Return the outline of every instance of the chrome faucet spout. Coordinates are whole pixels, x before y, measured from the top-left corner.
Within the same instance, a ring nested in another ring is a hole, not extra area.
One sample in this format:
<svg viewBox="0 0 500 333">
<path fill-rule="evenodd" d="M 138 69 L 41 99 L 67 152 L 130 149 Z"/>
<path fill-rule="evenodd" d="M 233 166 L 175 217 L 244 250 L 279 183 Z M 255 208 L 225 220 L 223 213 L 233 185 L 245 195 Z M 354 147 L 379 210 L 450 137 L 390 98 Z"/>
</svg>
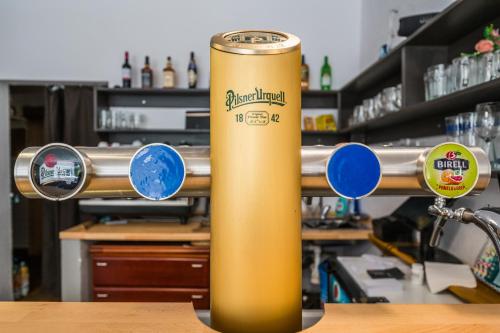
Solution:
<svg viewBox="0 0 500 333">
<path fill-rule="evenodd" d="M 450 219 L 465 224 L 472 223 L 485 232 L 492 242 L 498 255 L 500 256 L 500 208 L 485 208 L 475 211 L 465 208 L 452 209 L 445 207 L 444 199 L 440 198 L 436 198 L 435 204 L 429 207 L 428 210 L 429 214 L 437 217 L 434 227 L 429 246 L 434 247 L 438 245 L 443 228 L 447 220 Z"/>
</svg>

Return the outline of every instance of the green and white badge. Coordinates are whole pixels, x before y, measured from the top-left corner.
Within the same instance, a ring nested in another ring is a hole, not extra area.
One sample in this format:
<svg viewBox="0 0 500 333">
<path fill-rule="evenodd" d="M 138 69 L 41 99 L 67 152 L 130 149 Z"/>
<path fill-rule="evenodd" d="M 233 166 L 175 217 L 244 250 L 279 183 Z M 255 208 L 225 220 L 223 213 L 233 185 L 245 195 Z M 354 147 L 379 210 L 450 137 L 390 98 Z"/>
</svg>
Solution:
<svg viewBox="0 0 500 333">
<path fill-rule="evenodd" d="M 426 156 L 423 171 L 424 179 L 429 189 L 437 195 L 446 198 L 458 198 L 466 195 L 474 189 L 479 177 L 477 160 L 474 154 L 466 147 L 457 143 L 443 143 L 432 148 Z"/>
</svg>

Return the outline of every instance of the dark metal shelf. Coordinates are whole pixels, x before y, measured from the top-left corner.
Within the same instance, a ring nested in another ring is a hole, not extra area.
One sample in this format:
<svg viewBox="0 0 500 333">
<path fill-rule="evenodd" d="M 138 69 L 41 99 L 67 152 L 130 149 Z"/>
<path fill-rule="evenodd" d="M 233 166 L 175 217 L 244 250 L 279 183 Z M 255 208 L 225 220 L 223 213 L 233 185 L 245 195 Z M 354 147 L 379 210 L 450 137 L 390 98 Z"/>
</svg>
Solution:
<svg viewBox="0 0 500 333">
<path fill-rule="evenodd" d="M 192 89 L 176 88 L 172 89 L 162 88 L 98 88 L 97 91 L 103 93 L 107 94 L 122 95 L 165 95 L 163 96 L 172 95 L 191 95 L 189 96 L 198 95 L 202 95 L 209 96 L 209 89 Z"/>
<path fill-rule="evenodd" d="M 463 37 L 479 27 L 484 26 L 499 15 L 500 11 L 500 1 L 490 0 L 457 0 L 419 29 L 412 35 L 398 45 L 385 57 L 372 64 L 357 76 L 342 87 L 341 92 L 360 93 L 381 82 L 397 74 L 401 71 L 401 65 L 402 51 L 405 46 L 413 46 L 448 45 Z"/>
<path fill-rule="evenodd" d="M 209 89 L 177 89 L 153 88 L 149 89 L 135 88 L 97 88 L 97 94 L 98 104 L 102 106 L 141 107 L 174 107 L 197 108 L 209 108 L 209 102 L 210 94 Z M 302 92 L 302 108 L 329 108 L 333 109 L 337 108 L 338 92 L 334 91 L 309 90 Z"/>
<path fill-rule="evenodd" d="M 337 132 L 339 131 L 333 131 L 323 130 L 325 131 L 317 130 L 303 130 L 302 133 L 304 135 L 326 135 L 337 136 L 341 136 L 344 134 Z"/>
<path fill-rule="evenodd" d="M 161 134 L 203 134 L 210 133 L 210 129 L 143 129 L 137 128 L 139 129 L 99 129 L 95 132 L 102 133 L 129 134 L 138 133 Z M 314 130 L 312 131 L 302 131 L 302 135 L 308 135 L 313 136 L 317 135 L 334 136 L 344 136 L 344 134 L 336 131 L 324 131 Z"/>
<path fill-rule="evenodd" d="M 370 132 L 368 136 L 373 137 L 368 141 L 375 142 L 385 141 L 383 139 L 391 140 L 395 138 L 422 136 L 423 132 L 427 135 L 435 135 L 444 134 L 444 117 L 450 115 L 473 110 L 476 104 L 484 102 L 499 100 L 500 83 L 500 79 L 490 81 L 428 101 L 419 103 L 403 108 L 397 112 L 387 114 L 381 117 L 362 124 L 343 129 L 339 132 L 343 133 Z M 381 128 L 384 132 L 377 135 L 376 131 L 380 132 Z"/>
<path fill-rule="evenodd" d="M 99 129 L 95 131 L 98 133 L 123 134 L 133 134 L 135 133 L 140 134 L 144 133 L 151 134 L 206 134 L 210 133 L 209 129 L 144 129 L 139 128 L 135 129 Z"/>
<path fill-rule="evenodd" d="M 209 145 L 210 137 L 210 130 L 206 129 L 173 129 L 157 130 L 141 129 L 129 130 L 126 129 L 122 130 L 99 130 L 99 134 L 104 134 L 109 142 L 114 142 L 129 143 L 139 139 L 144 143 L 161 142 L 166 142 L 175 145 L 188 143 L 194 145 Z M 334 145 L 341 142 L 345 142 L 349 139 L 346 134 L 330 131 L 302 131 L 302 145 Z"/>
</svg>

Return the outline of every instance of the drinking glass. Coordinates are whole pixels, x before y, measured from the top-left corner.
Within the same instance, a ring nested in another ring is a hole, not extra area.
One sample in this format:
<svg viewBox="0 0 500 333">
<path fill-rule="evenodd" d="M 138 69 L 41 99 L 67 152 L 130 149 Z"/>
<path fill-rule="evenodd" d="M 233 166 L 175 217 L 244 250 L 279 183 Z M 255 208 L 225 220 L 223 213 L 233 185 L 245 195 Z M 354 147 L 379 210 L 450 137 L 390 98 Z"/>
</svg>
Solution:
<svg viewBox="0 0 500 333">
<path fill-rule="evenodd" d="M 500 78 L 500 49 L 496 51 L 495 51 L 493 55 L 493 79 Z"/>
<path fill-rule="evenodd" d="M 351 115 L 348 120 L 348 126 L 351 127 L 357 124 L 357 123 L 359 116 L 359 111 L 358 106 L 355 106 Z"/>
<path fill-rule="evenodd" d="M 469 56 L 461 56 L 463 57 L 458 57 L 452 60 L 453 72 L 455 76 L 455 90 L 461 90 L 468 87 L 470 84 L 470 60 Z"/>
<path fill-rule="evenodd" d="M 433 70 L 430 66 L 427 70 L 427 74 L 428 92 L 428 100 L 431 100 L 435 98 L 435 80 Z"/>
<path fill-rule="evenodd" d="M 494 55 L 492 52 L 488 52 L 483 54 L 478 57 L 478 77 L 477 82 L 478 84 L 492 80 L 494 77 Z"/>
<path fill-rule="evenodd" d="M 447 140 L 450 141 L 455 142 L 459 142 L 460 140 L 460 118 L 457 116 L 448 116 L 450 117 L 445 117 L 445 125 Z"/>
<path fill-rule="evenodd" d="M 489 103 L 481 103 L 476 106 L 476 118 L 474 130 L 477 136 L 484 141 L 484 149 L 487 154 L 491 153 L 490 152 L 491 141 L 496 138 L 500 131 L 500 102 L 491 102 Z M 493 157 L 493 161 L 496 161 L 496 158 L 494 150 L 492 151 Z"/>
<path fill-rule="evenodd" d="M 365 120 L 363 112 L 363 109 L 362 105 L 356 105 L 353 112 L 354 124 L 360 124 L 364 122 Z"/>
<path fill-rule="evenodd" d="M 386 111 L 385 106 L 383 103 L 383 96 L 382 92 L 380 92 L 373 98 L 374 108 L 374 117 L 381 117 Z"/>
<path fill-rule="evenodd" d="M 444 93 L 445 95 L 450 94 L 454 92 L 454 85 L 453 66 L 450 64 L 445 67 L 445 86 Z"/>
<path fill-rule="evenodd" d="M 383 90 L 384 99 L 385 105 L 385 109 L 389 112 L 393 112 L 398 110 L 397 103 L 397 88 L 395 87 L 389 87 L 384 89 Z"/>
<path fill-rule="evenodd" d="M 112 121 L 111 122 L 111 129 L 118 129 L 120 124 L 120 112 L 116 110 L 111 110 L 111 117 Z"/>
<path fill-rule="evenodd" d="M 374 100 L 371 98 L 367 99 L 364 99 L 363 102 L 363 109 L 364 113 L 365 121 L 369 120 L 374 119 L 375 115 L 374 110 Z"/>
<path fill-rule="evenodd" d="M 99 126 L 97 126 L 101 129 L 106 129 L 111 128 L 111 121 L 112 123 L 111 115 L 111 111 L 106 109 L 102 109 L 100 112 L 99 122 Z"/>
<path fill-rule="evenodd" d="M 424 83 L 425 101 L 429 101 L 430 99 L 430 83 L 428 71 L 424 73 L 424 78 L 423 76 Z"/>
<path fill-rule="evenodd" d="M 398 84 L 396 87 L 396 99 L 395 104 L 397 111 L 402 108 L 402 84 Z"/>
<path fill-rule="evenodd" d="M 127 128 L 130 129 L 134 129 L 136 124 L 135 119 L 136 112 L 132 112 L 130 113 L 129 113 L 126 120 L 127 124 Z"/>
<path fill-rule="evenodd" d="M 430 70 L 432 78 L 431 83 L 432 81 L 431 88 L 431 96 L 433 99 L 444 95 L 445 91 L 446 78 L 445 73 L 445 65 L 443 64 L 440 64 L 429 67 Z"/>
<path fill-rule="evenodd" d="M 430 100 L 429 83 L 429 73 L 428 71 L 424 73 L 424 89 L 425 99 L 426 101 Z"/>
<path fill-rule="evenodd" d="M 460 132 L 460 143 L 464 144 L 464 145 L 472 147 L 472 146 L 476 146 L 476 137 L 474 129 L 476 113 L 472 112 L 465 112 L 459 114 Z"/>
<path fill-rule="evenodd" d="M 482 82 L 480 77 L 480 70 L 481 66 L 480 61 L 480 57 L 476 56 L 470 56 L 469 59 L 470 66 L 469 79 L 469 86 L 477 85 L 478 84 Z"/>
</svg>

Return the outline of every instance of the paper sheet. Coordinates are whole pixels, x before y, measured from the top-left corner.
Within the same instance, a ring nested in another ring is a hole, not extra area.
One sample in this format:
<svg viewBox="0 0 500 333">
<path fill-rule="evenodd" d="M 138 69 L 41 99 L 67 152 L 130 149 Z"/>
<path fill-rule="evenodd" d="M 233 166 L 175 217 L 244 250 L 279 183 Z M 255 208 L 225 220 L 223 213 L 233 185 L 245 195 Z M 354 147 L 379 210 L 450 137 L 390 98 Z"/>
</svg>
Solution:
<svg viewBox="0 0 500 333">
<path fill-rule="evenodd" d="M 425 262 L 425 271 L 427 284 L 432 294 L 434 294 L 444 290 L 450 286 L 461 286 L 469 288 L 476 288 L 476 280 L 469 266 L 467 265 L 432 262 Z"/>
</svg>

